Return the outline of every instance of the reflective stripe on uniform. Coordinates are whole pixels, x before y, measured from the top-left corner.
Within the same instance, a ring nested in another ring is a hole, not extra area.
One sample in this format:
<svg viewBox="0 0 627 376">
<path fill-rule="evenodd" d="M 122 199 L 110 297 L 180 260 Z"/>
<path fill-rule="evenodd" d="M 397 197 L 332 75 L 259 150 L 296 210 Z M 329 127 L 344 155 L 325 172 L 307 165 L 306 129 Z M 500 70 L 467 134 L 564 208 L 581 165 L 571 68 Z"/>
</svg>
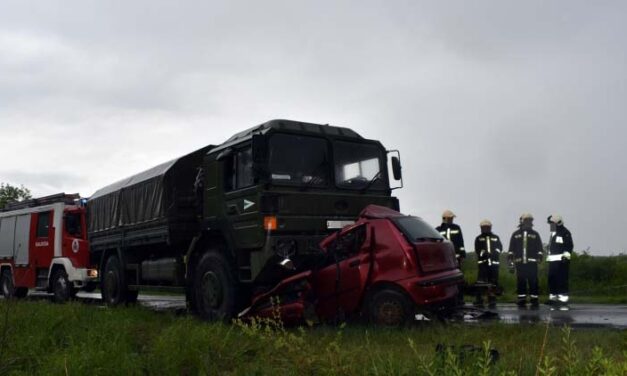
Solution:
<svg viewBox="0 0 627 376">
<path fill-rule="evenodd" d="M 569 296 L 565 294 L 558 294 L 558 296 L 557 297 L 560 302 L 565 303 L 569 301 Z"/>
<path fill-rule="evenodd" d="M 552 254 L 547 256 L 547 260 L 548 262 L 561 261 L 562 259 L 562 254 Z"/>
<path fill-rule="evenodd" d="M 477 262 L 479 263 L 477 264 L 481 264 L 486 262 L 487 261 L 489 260 L 481 260 Z"/>
<path fill-rule="evenodd" d="M 563 257 L 564 257 L 568 260 L 570 260 L 571 256 L 571 253 L 569 252 L 565 252 L 563 253 Z"/>
<path fill-rule="evenodd" d="M 528 236 L 527 231 L 524 231 L 523 236 L 523 263 L 526 263 L 527 261 L 527 254 Z"/>
<path fill-rule="evenodd" d="M 529 296 L 533 299 L 536 299 L 540 296 L 536 295 L 531 295 Z"/>
</svg>

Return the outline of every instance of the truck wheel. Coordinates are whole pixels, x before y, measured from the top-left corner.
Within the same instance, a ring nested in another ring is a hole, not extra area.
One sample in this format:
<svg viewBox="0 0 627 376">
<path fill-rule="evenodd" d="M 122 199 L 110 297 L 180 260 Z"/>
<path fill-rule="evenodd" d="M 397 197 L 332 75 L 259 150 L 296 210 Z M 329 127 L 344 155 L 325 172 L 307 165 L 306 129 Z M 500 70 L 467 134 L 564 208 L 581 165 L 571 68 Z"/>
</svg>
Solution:
<svg viewBox="0 0 627 376">
<path fill-rule="evenodd" d="M 235 282 L 226 259 L 221 255 L 215 252 L 210 252 L 203 255 L 196 267 L 193 282 L 193 293 L 195 297 L 195 305 L 198 315 L 205 320 L 230 320 L 235 314 L 236 291 Z"/>
<path fill-rule="evenodd" d="M 369 300 L 368 305 L 368 314 L 369 322 L 378 326 L 393 327 L 399 327 L 409 323 L 413 312 L 411 303 L 407 297 L 400 292 L 390 289 L 384 289 L 374 293 Z"/>
<path fill-rule="evenodd" d="M 114 306 L 134 301 L 133 298 L 133 293 L 128 290 L 124 276 L 120 260 L 117 256 L 112 256 L 107 259 L 105 266 L 101 289 L 103 301 L 110 306 Z M 135 301 L 137 296 L 135 291 Z"/>
<path fill-rule="evenodd" d="M 27 287 L 18 287 L 16 288 L 15 289 L 14 296 L 17 298 L 24 298 L 28 295 L 28 291 L 29 291 Z"/>
<path fill-rule="evenodd" d="M 58 268 L 54 273 L 52 277 L 52 290 L 54 294 L 53 302 L 60 303 L 64 303 L 75 296 L 75 290 L 72 283 L 68 280 L 68 276 L 64 269 Z"/>
<path fill-rule="evenodd" d="M 15 293 L 15 289 L 13 283 L 11 272 L 8 270 L 4 270 L 6 271 L 3 271 L 0 277 L 0 287 L 2 291 L 2 293 L 5 299 L 9 299 L 13 298 Z"/>
</svg>

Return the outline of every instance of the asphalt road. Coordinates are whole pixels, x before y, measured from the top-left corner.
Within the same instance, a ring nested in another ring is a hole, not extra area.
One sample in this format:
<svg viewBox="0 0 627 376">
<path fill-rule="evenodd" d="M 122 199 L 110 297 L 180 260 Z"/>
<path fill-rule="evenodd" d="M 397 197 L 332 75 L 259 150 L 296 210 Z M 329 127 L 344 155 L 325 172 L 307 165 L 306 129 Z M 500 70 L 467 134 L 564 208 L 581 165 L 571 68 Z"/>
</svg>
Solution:
<svg viewBox="0 0 627 376">
<path fill-rule="evenodd" d="M 627 329 L 627 305 L 591 304 L 571 304 L 569 311 L 551 310 L 549 306 L 541 305 L 538 310 L 520 309 L 515 304 L 498 304 L 496 310 L 478 310 L 467 304 L 463 317 L 463 321 L 472 324 L 479 324 L 485 322 L 498 321 L 509 324 L 522 324 L 549 323 L 560 326 L 567 325 L 574 327 L 607 327 L 619 329 Z M 138 301 L 141 305 L 156 311 L 186 312 L 185 298 L 181 295 L 155 295 L 139 294 Z M 80 292 L 78 296 L 79 300 L 87 304 L 93 304 L 102 305 L 100 293 L 86 293 Z M 36 292 L 30 292 L 28 299 L 50 299 L 50 295 Z"/>
</svg>

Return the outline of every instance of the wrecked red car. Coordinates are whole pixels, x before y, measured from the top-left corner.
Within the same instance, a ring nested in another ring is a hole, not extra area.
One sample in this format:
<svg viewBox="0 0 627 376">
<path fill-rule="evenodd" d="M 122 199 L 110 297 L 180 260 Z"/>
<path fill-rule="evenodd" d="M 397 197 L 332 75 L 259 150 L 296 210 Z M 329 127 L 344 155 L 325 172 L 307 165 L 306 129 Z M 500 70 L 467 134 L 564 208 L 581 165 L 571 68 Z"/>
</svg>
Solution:
<svg viewBox="0 0 627 376">
<path fill-rule="evenodd" d="M 435 229 L 418 217 L 405 215 L 388 208 L 372 205 L 363 210 L 355 223 L 325 238 L 320 244 L 320 254 L 310 260 L 307 270 L 301 268 L 292 275 L 284 279 L 273 288 L 253 297 L 252 305 L 239 315 L 243 318 L 257 317 L 278 318 L 289 325 L 306 322 L 335 322 L 353 319 L 364 319 L 371 323 L 386 326 L 398 326 L 412 321 L 417 313 L 426 315 L 437 314 L 450 310 L 455 306 L 458 289 L 463 281 L 463 274 L 458 268 L 452 244 L 445 240 Z"/>
</svg>

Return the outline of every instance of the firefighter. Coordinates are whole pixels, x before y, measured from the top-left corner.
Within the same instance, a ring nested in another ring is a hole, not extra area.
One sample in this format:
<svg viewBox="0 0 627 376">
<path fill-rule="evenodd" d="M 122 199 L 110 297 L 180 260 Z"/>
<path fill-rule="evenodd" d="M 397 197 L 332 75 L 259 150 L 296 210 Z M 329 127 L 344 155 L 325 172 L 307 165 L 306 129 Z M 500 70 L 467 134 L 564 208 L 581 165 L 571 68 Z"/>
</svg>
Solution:
<svg viewBox="0 0 627 376">
<path fill-rule="evenodd" d="M 569 309 L 567 305 L 569 300 L 568 289 L 569 267 L 570 260 L 573 249 L 573 243 L 570 231 L 566 228 L 560 215 L 550 215 L 547 220 L 550 226 L 551 234 L 548 249 L 547 261 L 549 265 L 548 270 L 549 305 L 553 305 L 565 310 Z"/>
<path fill-rule="evenodd" d="M 463 238 L 462 231 L 459 225 L 453 223 L 453 221 L 456 216 L 451 210 L 445 210 L 442 215 L 442 224 L 435 228 L 443 237 L 452 242 L 456 255 L 458 266 L 461 270 L 461 265 L 466 255 Z M 460 285 L 458 297 L 458 303 L 464 305 L 463 288 Z"/>
<path fill-rule="evenodd" d="M 475 306 L 483 307 L 483 290 L 487 291 L 488 299 L 488 308 L 496 308 L 496 290 L 498 283 L 500 256 L 503 248 L 499 237 L 492 232 L 492 223 L 486 219 L 480 222 L 480 223 L 481 234 L 476 237 L 475 242 L 475 252 L 477 256 L 478 270 L 478 276 L 477 280 L 478 284 L 485 285 L 487 284 L 487 288 L 479 287 L 476 294 Z"/>
<path fill-rule="evenodd" d="M 528 296 L 531 308 L 537 309 L 539 304 L 538 269 L 538 263 L 542 261 L 542 252 L 543 248 L 540 235 L 533 228 L 533 215 L 526 213 L 521 216 L 521 222 L 519 228 L 511 236 L 508 253 L 508 261 L 514 264 L 517 278 L 517 303 L 519 307 L 524 308 L 527 303 Z"/>
<path fill-rule="evenodd" d="M 443 237 L 452 242 L 454 247 L 458 264 L 461 268 L 461 262 L 465 259 L 466 253 L 465 251 L 463 237 L 461 229 L 459 225 L 453 223 L 453 221 L 456 216 L 453 212 L 449 210 L 445 210 L 442 215 L 442 224 L 435 229 L 440 232 Z"/>
</svg>

